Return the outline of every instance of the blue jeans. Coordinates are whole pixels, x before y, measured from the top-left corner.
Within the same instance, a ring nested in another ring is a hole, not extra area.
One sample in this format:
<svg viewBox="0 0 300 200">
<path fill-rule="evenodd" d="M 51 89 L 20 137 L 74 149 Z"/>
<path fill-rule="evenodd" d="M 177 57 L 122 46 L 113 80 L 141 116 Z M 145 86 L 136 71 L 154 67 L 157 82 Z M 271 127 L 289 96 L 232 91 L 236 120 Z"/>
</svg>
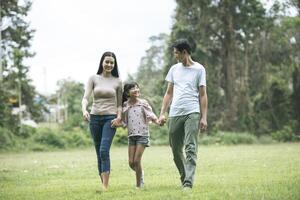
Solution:
<svg viewBox="0 0 300 200">
<path fill-rule="evenodd" d="M 98 166 L 99 175 L 104 172 L 110 173 L 110 155 L 109 153 L 111 144 L 116 131 L 116 129 L 115 128 L 111 128 L 111 121 L 116 118 L 116 115 L 92 115 L 91 113 L 90 120 L 90 128 L 91 134 L 93 138 L 94 143 L 97 156 Z"/>
</svg>

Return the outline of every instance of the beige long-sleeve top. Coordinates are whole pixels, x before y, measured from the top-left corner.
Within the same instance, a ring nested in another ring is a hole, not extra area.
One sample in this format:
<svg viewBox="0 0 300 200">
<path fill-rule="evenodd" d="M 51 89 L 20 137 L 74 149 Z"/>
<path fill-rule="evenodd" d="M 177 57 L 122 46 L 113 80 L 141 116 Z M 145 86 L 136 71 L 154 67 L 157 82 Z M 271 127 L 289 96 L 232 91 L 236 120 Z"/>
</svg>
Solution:
<svg viewBox="0 0 300 200">
<path fill-rule="evenodd" d="M 86 110 L 86 108 L 88 100 L 92 93 L 93 93 L 93 101 L 92 108 L 90 113 L 96 115 L 106 115 L 117 114 L 117 113 L 122 111 L 122 83 L 120 79 L 112 76 L 108 77 L 105 77 L 101 75 L 94 75 L 89 78 L 82 101 L 82 111 Z"/>
</svg>

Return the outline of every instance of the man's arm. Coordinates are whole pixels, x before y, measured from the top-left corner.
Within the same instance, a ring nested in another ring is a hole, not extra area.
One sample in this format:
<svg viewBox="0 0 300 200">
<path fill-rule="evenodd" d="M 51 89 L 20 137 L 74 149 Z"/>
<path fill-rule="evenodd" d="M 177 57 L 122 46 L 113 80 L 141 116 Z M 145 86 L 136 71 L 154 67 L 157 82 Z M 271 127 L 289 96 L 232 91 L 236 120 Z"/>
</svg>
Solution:
<svg viewBox="0 0 300 200">
<path fill-rule="evenodd" d="M 158 120 L 161 125 L 164 125 L 165 121 L 166 123 L 165 113 L 171 102 L 173 97 L 173 83 L 169 82 L 168 81 L 167 89 L 164 96 L 161 109 L 159 120 Z"/>
<path fill-rule="evenodd" d="M 208 100 L 206 90 L 206 86 L 200 86 L 199 89 L 199 97 L 201 112 L 200 126 L 200 129 L 205 130 L 207 127 L 207 114 Z"/>
</svg>

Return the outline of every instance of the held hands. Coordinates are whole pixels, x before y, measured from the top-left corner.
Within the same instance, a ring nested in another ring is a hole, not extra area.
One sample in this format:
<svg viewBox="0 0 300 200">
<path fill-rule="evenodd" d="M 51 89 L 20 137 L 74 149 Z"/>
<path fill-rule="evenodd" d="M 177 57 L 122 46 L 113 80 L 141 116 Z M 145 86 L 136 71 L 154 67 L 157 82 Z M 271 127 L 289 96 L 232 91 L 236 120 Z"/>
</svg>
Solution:
<svg viewBox="0 0 300 200">
<path fill-rule="evenodd" d="M 164 115 L 160 115 L 160 116 L 157 121 L 160 126 L 163 126 L 166 122 L 166 117 Z"/>
<path fill-rule="evenodd" d="M 160 125 L 159 119 L 157 118 L 155 120 L 151 120 L 157 125 Z"/>
<path fill-rule="evenodd" d="M 122 126 L 122 122 L 121 118 L 118 117 L 114 119 L 111 121 L 111 127 L 114 128 Z"/>
<path fill-rule="evenodd" d="M 88 111 L 84 111 L 83 114 L 83 118 L 84 120 L 89 122 L 90 120 L 90 115 Z"/>
</svg>

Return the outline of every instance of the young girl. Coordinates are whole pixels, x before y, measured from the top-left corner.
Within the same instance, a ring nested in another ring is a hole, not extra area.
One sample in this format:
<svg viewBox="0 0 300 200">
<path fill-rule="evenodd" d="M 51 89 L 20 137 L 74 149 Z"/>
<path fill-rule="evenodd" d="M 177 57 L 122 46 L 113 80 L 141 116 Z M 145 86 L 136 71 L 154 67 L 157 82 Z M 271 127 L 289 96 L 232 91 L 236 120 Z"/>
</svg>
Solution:
<svg viewBox="0 0 300 200">
<path fill-rule="evenodd" d="M 128 130 L 128 139 L 129 149 L 128 147 L 129 164 L 130 168 L 136 172 L 136 185 L 138 189 L 144 186 L 144 176 L 141 164 L 141 159 L 145 149 L 145 147 L 148 147 L 150 143 L 148 123 L 151 121 L 159 125 L 157 116 L 153 113 L 151 108 L 147 101 L 143 99 L 139 98 L 140 94 L 140 90 L 137 83 L 124 84 L 123 99 L 123 119 L 124 123 Z"/>
</svg>

